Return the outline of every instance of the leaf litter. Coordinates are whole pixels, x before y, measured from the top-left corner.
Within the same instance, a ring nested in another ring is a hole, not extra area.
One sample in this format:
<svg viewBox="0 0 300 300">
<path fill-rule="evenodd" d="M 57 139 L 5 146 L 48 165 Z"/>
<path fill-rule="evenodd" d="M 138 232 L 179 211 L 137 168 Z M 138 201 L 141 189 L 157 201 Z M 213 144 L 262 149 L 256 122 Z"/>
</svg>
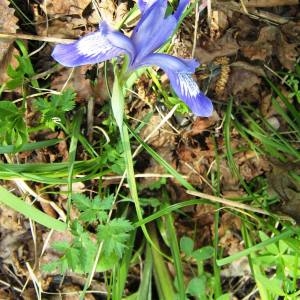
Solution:
<svg viewBox="0 0 300 300">
<path fill-rule="evenodd" d="M 299 52 L 300 33 L 299 11 L 295 9 L 293 1 L 287 1 L 286 6 L 254 1 L 246 1 L 246 7 L 240 7 L 240 1 L 214 1 L 211 13 L 207 18 L 206 11 L 201 11 L 199 25 L 195 30 L 195 16 L 187 17 L 174 38 L 173 53 L 188 58 L 194 50 L 195 56 L 202 64 L 196 76 L 201 88 L 215 99 L 216 110 L 211 118 L 189 117 L 184 125 L 179 122 L 180 116 L 175 116 L 156 132 L 148 142 L 162 157 L 198 189 L 208 194 L 212 193 L 211 175 L 220 172 L 220 192 L 224 197 L 239 198 L 247 194 L 240 180 L 232 174 L 226 154 L 226 141 L 222 131 L 224 127 L 224 105 L 230 97 L 234 97 L 234 105 L 248 104 L 260 108 L 263 116 L 273 120 L 280 127 L 283 122 L 272 105 L 272 92 L 264 83 L 264 76 L 273 76 L 275 72 L 284 69 L 290 71 L 294 68 Z M 112 1 L 102 1 L 97 10 L 93 8 L 92 1 L 56 1 L 28 1 L 28 10 L 32 15 L 33 31 L 40 36 L 49 36 L 74 39 L 94 30 L 101 17 L 113 24 L 117 24 L 128 11 L 129 4 L 125 2 L 118 5 Z M 265 174 L 270 186 L 270 193 L 274 193 L 282 200 L 273 209 L 276 213 L 289 215 L 299 223 L 299 184 L 288 176 L 289 168 L 275 163 L 266 156 L 257 156 L 255 151 L 248 151 L 247 143 L 235 129 L 231 127 L 230 142 L 234 161 L 241 177 L 249 184 L 259 176 Z M 107 103 L 109 98 L 102 65 L 96 68 L 92 66 L 79 67 L 74 70 L 63 68 L 51 72 L 50 88 L 54 90 L 71 87 L 76 93 L 76 104 L 86 106 L 91 97 L 94 106 L 89 126 L 101 124 L 101 107 Z M 13 267 L 15 275 L 5 274 L 5 281 L 14 282 L 20 289 L 29 275 L 28 270 L 24 266 L 24 262 L 34 259 L 24 244 L 31 245 L 28 224 L 16 213 L 1 206 L 0 222 L 1 226 L 1 248 L 6 250 L 0 253 L 2 270 Z M 132 119 L 132 127 L 142 123 L 152 113 L 139 134 L 144 140 L 162 120 L 163 110 L 153 89 L 153 82 L 146 76 L 142 76 L 135 86 L 137 97 L 132 96 L 126 110 Z M 185 216 L 178 215 L 175 221 L 178 237 L 189 235 L 194 238 L 196 246 L 201 247 L 213 242 L 215 205 L 200 204 L 185 209 Z M 240 217 L 224 210 L 221 214 L 218 232 L 220 246 L 228 256 L 244 249 L 240 235 Z M 3 13 L 0 17 L 0 31 L 6 33 L 27 32 L 20 17 L 12 7 L 10 1 L 0 0 L 0 9 Z M 61 142 L 58 146 L 48 150 L 40 150 L 35 153 L 19 154 L 22 161 L 41 161 L 45 162 L 66 161 L 69 154 L 65 142 Z M 5 71 L 8 64 L 17 65 L 14 55 L 18 53 L 12 39 L 0 40 L 0 82 L 4 83 L 9 79 Z M 143 153 L 137 157 L 140 173 L 149 174 L 165 174 L 165 169 Z M 249 265 L 242 259 L 222 270 L 222 276 L 231 278 L 249 276 Z M 52 45 L 46 44 L 36 55 L 37 72 L 47 72 L 53 63 L 50 57 Z M 174 179 L 167 179 L 167 187 L 172 203 L 183 202 L 189 198 L 182 187 Z M 44 283 L 44 290 L 51 291 L 52 286 L 58 287 L 59 273 L 41 273 L 40 277 Z M 147 188 L 157 181 L 157 177 L 140 179 L 142 194 L 158 196 Z M 66 287 L 67 291 L 77 290 L 84 284 L 72 273 L 67 276 L 69 283 Z M 37 251 L 41 251 L 42 243 L 46 236 L 43 229 L 39 228 L 35 234 L 39 234 Z M 13 290 L 4 285 L 0 291 L 7 299 L 15 294 Z M 40 203 L 40 208 L 51 216 L 56 214 L 50 205 Z M 43 261 L 51 261 L 56 254 L 48 249 L 42 256 Z M 50 132 L 31 136 L 32 140 L 49 138 Z M 50 236 L 51 242 L 67 239 L 58 233 Z M 66 198 L 62 197 L 57 200 L 64 210 Z M 36 191 L 43 189 L 43 185 L 31 184 Z M 286 94 L 284 83 L 278 84 L 282 93 Z M 250 283 L 250 287 L 244 290 L 244 297 L 254 287 Z M 95 143 L 96 137 L 90 136 L 90 141 Z M 7 253 L 15 253 L 8 260 Z M 32 290 L 28 287 L 28 294 L 32 296 Z M 108 79 L 113 74 L 108 69 Z M 26 122 L 33 122 L 34 116 Z M 55 135 L 62 138 L 62 132 Z M 220 161 L 216 163 L 216 153 Z M 91 73 L 95 84 L 91 82 Z M 90 182 L 91 188 L 96 183 Z"/>
</svg>

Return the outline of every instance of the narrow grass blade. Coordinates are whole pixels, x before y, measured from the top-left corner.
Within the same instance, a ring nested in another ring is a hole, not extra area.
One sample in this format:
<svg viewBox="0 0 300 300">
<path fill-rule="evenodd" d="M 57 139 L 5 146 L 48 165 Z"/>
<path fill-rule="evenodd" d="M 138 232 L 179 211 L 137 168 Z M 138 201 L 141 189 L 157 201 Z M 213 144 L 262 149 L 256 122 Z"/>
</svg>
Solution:
<svg viewBox="0 0 300 300">
<path fill-rule="evenodd" d="M 146 251 L 144 265 L 141 276 L 141 281 L 139 289 L 136 300 L 152 300 L 152 279 L 153 263 L 153 259 L 151 251 L 151 247 L 148 242 L 146 246 Z"/>
<path fill-rule="evenodd" d="M 166 225 L 168 236 L 168 237 L 170 244 L 170 249 L 171 251 L 176 273 L 176 277 L 178 292 L 179 299 L 185 299 L 185 290 L 184 281 L 183 268 L 182 266 L 180 252 L 175 228 L 174 227 L 174 221 L 171 213 L 166 216 Z"/>
<path fill-rule="evenodd" d="M 33 143 L 29 143 L 22 145 L 20 148 L 16 149 L 15 145 L 0 146 L 0 154 L 4 154 L 11 153 L 27 151 L 32 151 L 37 149 L 44 148 L 55 145 L 62 141 L 62 139 L 51 139 L 51 140 L 35 142 Z"/>
<path fill-rule="evenodd" d="M 127 126 L 130 132 L 133 136 L 143 147 L 157 162 L 165 168 L 167 172 L 168 172 L 183 186 L 187 189 L 191 190 L 195 190 L 193 186 L 184 179 L 180 173 L 179 173 L 167 162 L 154 150 L 145 143 L 129 126 Z"/>
<path fill-rule="evenodd" d="M 154 276 L 158 293 L 159 295 L 159 299 L 168 300 L 172 300 L 176 299 L 172 281 L 170 275 L 166 266 L 163 258 L 162 255 L 153 248 L 152 249 L 152 254 L 154 266 Z M 154 224 L 151 224 L 149 232 L 150 232 L 151 239 L 156 246 L 156 248 L 159 248 L 159 244 L 157 235 L 156 230 L 154 226 Z"/>
<path fill-rule="evenodd" d="M 253 246 L 228 257 L 218 260 L 217 261 L 218 266 L 222 266 L 231 263 L 236 260 L 244 256 L 250 255 L 252 253 L 265 247 L 282 239 L 283 239 L 287 238 L 296 233 L 300 235 L 300 229 L 292 230 L 294 229 L 288 229 L 283 232 L 267 240 Z"/>
<path fill-rule="evenodd" d="M 4 188 L 0 186 L 0 202 L 8 206 L 14 210 L 20 213 L 34 221 L 48 228 L 58 231 L 62 232 L 67 229 L 67 225 L 61 221 L 57 220 L 42 212 L 33 206 L 30 205 L 14 195 L 8 191 Z"/>
</svg>

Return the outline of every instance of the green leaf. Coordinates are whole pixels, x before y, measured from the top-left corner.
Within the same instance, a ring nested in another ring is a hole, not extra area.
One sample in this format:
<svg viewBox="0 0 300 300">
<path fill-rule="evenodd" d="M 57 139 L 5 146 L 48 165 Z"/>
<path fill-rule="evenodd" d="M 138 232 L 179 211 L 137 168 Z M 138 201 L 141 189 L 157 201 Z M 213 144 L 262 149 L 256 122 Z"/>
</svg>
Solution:
<svg viewBox="0 0 300 300">
<path fill-rule="evenodd" d="M 191 256 L 194 248 L 194 242 L 190 237 L 184 236 L 180 239 L 180 248 L 183 253 L 188 256 Z"/>
<path fill-rule="evenodd" d="M 214 255 L 214 248 L 211 246 L 206 246 L 204 247 L 203 247 L 194 251 L 191 255 L 194 258 L 199 262 L 204 260 L 212 258 Z"/>
<path fill-rule="evenodd" d="M 276 247 L 275 243 L 273 243 L 266 246 L 267 251 L 270 251 L 268 252 L 275 255 L 279 254 L 279 250 L 277 246 Z M 259 231 L 259 236 L 262 242 L 263 242 L 269 239 L 269 236 L 264 233 L 265 232 Z"/>
<path fill-rule="evenodd" d="M 41 122 L 53 130 L 57 124 L 52 120 L 55 118 L 59 118 L 63 124 L 65 121 L 65 113 L 72 110 L 75 106 L 75 98 L 76 94 L 71 90 L 69 89 L 58 95 L 54 94 L 51 95 L 49 100 L 46 98 L 38 98 L 34 103 L 36 110 L 40 111 L 42 115 Z"/>
<path fill-rule="evenodd" d="M 133 230 L 133 226 L 130 221 L 122 218 L 117 218 L 112 220 L 108 223 L 104 225 L 105 224 L 99 224 L 97 231 L 97 236 L 99 240 L 103 241 L 103 250 L 106 255 L 116 254 L 120 259 L 123 253 L 126 246 L 126 242 L 129 237 L 129 231 Z"/>
<path fill-rule="evenodd" d="M 259 280 L 261 285 L 262 285 L 274 295 L 279 296 L 285 296 L 285 293 L 282 288 L 281 289 L 283 283 L 282 280 L 275 278 L 270 279 L 260 274 L 256 274 L 256 280 Z"/>
<path fill-rule="evenodd" d="M 62 264 L 61 260 L 57 260 L 53 261 L 49 263 L 42 265 L 42 269 L 44 272 L 48 272 L 50 273 L 56 270 L 61 268 Z"/>
<path fill-rule="evenodd" d="M 0 101 L 0 144 L 14 144 L 15 148 L 17 149 L 27 142 L 28 138 L 27 128 L 26 124 L 24 120 L 24 115 L 23 109 L 17 107 L 13 102 L 9 101 Z"/>
<path fill-rule="evenodd" d="M 81 211 L 84 211 L 90 207 L 90 197 L 89 199 L 86 195 L 77 193 L 72 195 L 72 201 L 75 206 Z"/>
<path fill-rule="evenodd" d="M 64 241 L 57 241 L 59 242 L 54 242 L 51 246 L 57 251 L 63 253 L 67 250 L 69 249 L 70 245 L 68 242 Z"/>
<path fill-rule="evenodd" d="M 188 284 L 186 292 L 187 293 L 199 299 L 207 299 L 206 296 L 205 287 L 206 289 L 206 280 L 205 276 L 199 276 L 201 277 L 196 277 L 191 280 Z"/>
<path fill-rule="evenodd" d="M 71 247 L 67 252 L 66 250 L 65 256 L 68 263 L 68 266 L 74 271 L 76 271 L 78 268 L 80 260 L 80 253 L 79 249 L 78 249 Z"/>
<path fill-rule="evenodd" d="M 218 297 L 216 300 L 231 300 L 232 299 L 232 295 L 229 293 L 225 293 L 227 294 L 224 294 Z"/>
<path fill-rule="evenodd" d="M 93 199 L 91 199 L 82 194 L 75 194 L 73 195 L 72 196 L 72 200 L 74 204 L 81 212 L 79 218 L 81 221 L 91 223 L 95 221 L 99 221 L 102 222 L 107 220 L 108 215 L 106 211 L 110 210 L 112 206 L 113 200 L 114 199 L 113 195 L 109 195 L 109 196 L 101 200 L 99 196 L 97 196 Z"/>
</svg>

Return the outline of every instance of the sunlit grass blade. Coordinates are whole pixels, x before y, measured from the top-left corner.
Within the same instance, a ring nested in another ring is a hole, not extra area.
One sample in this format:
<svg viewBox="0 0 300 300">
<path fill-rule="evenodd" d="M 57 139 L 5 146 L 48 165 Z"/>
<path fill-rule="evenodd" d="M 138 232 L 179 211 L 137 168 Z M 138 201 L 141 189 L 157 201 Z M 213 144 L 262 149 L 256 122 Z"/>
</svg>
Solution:
<svg viewBox="0 0 300 300">
<path fill-rule="evenodd" d="M 16 149 L 14 145 L 0 146 L 0 154 L 5 154 L 19 152 L 32 151 L 43 148 L 49 147 L 57 144 L 63 140 L 61 139 L 53 139 L 49 140 L 30 143 L 27 143 Z"/>
<path fill-rule="evenodd" d="M 62 162 L 60 163 L 54 163 L 50 164 L 46 163 L 36 163 L 28 164 L 30 163 L 20 164 L 0 164 L 0 179 L 9 180 L 15 179 L 30 180 L 37 182 L 51 184 L 68 184 L 69 168 L 69 162 Z M 101 158 L 97 158 L 84 161 L 74 161 L 73 178 L 73 182 L 86 181 L 106 174 L 112 172 L 108 169 L 99 171 L 99 167 L 101 164 Z"/>
<path fill-rule="evenodd" d="M 151 247 L 148 242 L 146 246 L 145 258 L 143 266 L 143 268 L 141 276 L 141 281 L 139 289 L 136 300 L 152 300 L 152 282 L 153 262 L 153 258 L 151 250 Z"/>
<path fill-rule="evenodd" d="M 187 189 L 192 190 L 194 190 L 194 187 L 184 179 L 182 175 L 179 173 L 167 162 L 154 150 L 145 143 L 129 126 L 127 126 L 130 132 L 133 136 L 143 147 L 157 162 L 161 165 L 183 186 Z"/>
<path fill-rule="evenodd" d="M 267 78 L 266 79 L 267 81 L 272 88 L 273 90 L 280 98 L 284 103 L 288 110 L 290 111 L 298 125 L 300 128 L 300 114 L 294 106 L 294 105 L 289 102 L 289 101 L 278 88 L 274 83 Z"/>
<path fill-rule="evenodd" d="M 8 206 L 14 210 L 20 213 L 34 221 L 43 225 L 48 228 L 62 232 L 67 229 L 67 225 L 61 221 L 57 220 L 42 212 L 33 206 L 25 202 L 8 191 L 4 188 L 0 186 L 0 202 Z"/>
<path fill-rule="evenodd" d="M 112 295 L 112 299 L 122 299 L 124 295 L 125 286 L 127 281 L 129 270 L 133 249 L 136 233 L 136 231 L 132 231 L 130 235 L 130 238 L 127 243 L 127 248 L 121 260 L 120 264 L 117 264 L 113 272 L 113 278 Z"/>
<path fill-rule="evenodd" d="M 282 239 L 288 238 L 289 237 L 295 234 L 295 233 L 299 235 L 300 233 L 300 229 L 296 229 L 288 228 L 281 233 L 267 240 L 257 244 L 251 247 L 236 253 L 232 255 L 222 259 L 217 260 L 217 262 L 218 266 L 222 266 L 231 263 L 236 260 L 244 256 L 250 255 L 252 253 L 265 247 Z"/>
<path fill-rule="evenodd" d="M 170 245 L 169 245 L 173 260 L 176 273 L 176 286 L 178 290 L 178 295 L 179 299 L 185 299 L 185 292 L 184 277 L 183 270 L 180 253 L 178 239 L 177 241 L 176 231 L 174 225 L 174 221 L 171 213 L 166 216 L 166 226 L 167 234 Z"/>
<path fill-rule="evenodd" d="M 77 146 L 78 142 L 78 138 L 80 134 L 80 129 L 82 121 L 83 112 L 81 110 L 76 113 L 72 123 L 71 140 L 69 149 L 68 166 L 68 191 L 67 212 L 67 219 L 68 223 L 70 221 L 71 203 L 72 188 L 74 167 L 76 156 Z"/>
<path fill-rule="evenodd" d="M 163 256 L 152 247 L 152 253 L 154 268 L 154 276 L 157 289 L 159 297 L 159 299 L 169 300 L 173 300 L 176 299 L 172 280 L 168 270 L 165 264 L 165 262 Z M 150 231 L 149 229 L 151 239 L 158 249 L 159 249 L 159 244 L 157 235 L 156 230 L 154 224 L 150 224 Z"/>
</svg>

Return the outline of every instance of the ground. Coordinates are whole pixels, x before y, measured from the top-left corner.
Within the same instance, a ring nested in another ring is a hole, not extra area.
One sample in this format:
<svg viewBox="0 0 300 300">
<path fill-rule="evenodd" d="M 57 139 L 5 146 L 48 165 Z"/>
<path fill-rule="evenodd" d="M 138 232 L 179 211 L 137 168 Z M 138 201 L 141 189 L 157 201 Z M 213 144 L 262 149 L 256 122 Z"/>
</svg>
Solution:
<svg viewBox="0 0 300 300">
<path fill-rule="evenodd" d="M 131 176 L 127 164 L 130 150 L 124 148 L 110 108 L 110 94 L 114 80 L 113 69 L 110 64 L 66 68 L 56 63 L 50 55 L 55 44 L 77 38 L 96 30 L 101 18 L 129 35 L 140 17 L 134 1 L 16 1 L 0 0 L 0 155 L 1 159 L 0 170 L 0 299 L 80 299 L 79 291 L 85 291 L 83 299 L 198 299 L 298 299 L 300 292 L 299 238 L 300 164 L 299 144 L 300 96 L 298 89 L 300 75 L 299 56 L 300 29 L 298 0 L 246 1 L 206 1 L 198 3 L 192 1 L 185 17 L 164 50 L 179 57 L 196 58 L 201 64 L 194 76 L 201 89 L 213 100 L 214 112 L 210 118 L 195 117 L 174 94 L 164 73 L 156 68 L 143 72 L 126 93 L 125 118 L 130 129 L 130 143 L 135 172 Z M 133 191 L 136 183 L 139 204 L 137 209 Z M 170 13 L 176 4 L 170 1 Z"/>
</svg>

